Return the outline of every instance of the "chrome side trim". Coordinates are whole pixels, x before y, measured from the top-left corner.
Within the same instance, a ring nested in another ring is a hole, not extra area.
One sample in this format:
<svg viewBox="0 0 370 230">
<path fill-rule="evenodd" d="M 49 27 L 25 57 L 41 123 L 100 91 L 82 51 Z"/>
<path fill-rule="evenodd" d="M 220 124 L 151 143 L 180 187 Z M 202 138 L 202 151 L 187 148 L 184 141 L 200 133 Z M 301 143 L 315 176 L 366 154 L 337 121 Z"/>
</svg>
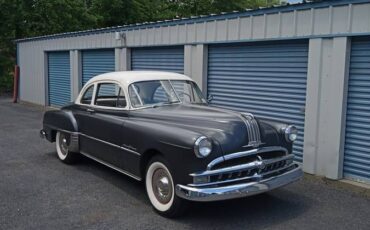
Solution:
<svg viewBox="0 0 370 230">
<path fill-rule="evenodd" d="M 184 146 L 174 144 L 164 141 L 160 141 L 161 143 L 172 146 L 185 149 L 187 150 L 191 150 L 193 148 Z"/>
<path fill-rule="evenodd" d="M 126 175 L 131 177 L 135 179 L 136 180 L 141 181 L 141 178 L 134 175 L 128 172 L 117 167 L 110 164 L 95 157 L 91 156 L 91 155 L 84 152 L 79 152 L 83 155 L 97 162 L 102 164 L 119 172 Z"/>
<path fill-rule="evenodd" d="M 214 170 L 209 170 L 197 173 L 193 173 L 189 175 L 194 177 L 198 176 L 207 176 L 216 175 L 222 173 L 230 173 L 241 170 L 252 169 L 260 167 L 264 165 L 267 165 L 278 162 L 292 159 L 294 158 L 294 154 L 290 154 L 283 157 L 273 158 L 274 159 L 260 160 L 254 161 L 249 163 L 232 166 Z"/>
<path fill-rule="evenodd" d="M 61 129 L 55 126 L 51 125 L 47 125 L 49 128 L 55 130 L 63 132 L 70 134 L 72 133 L 81 134 L 79 132 L 69 131 L 70 130 Z"/>
<path fill-rule="evenodd" d="M 57 128 L 53 126 L 49 126 L 49 127 L 58 131 L 64 132 L 73 135 L 80 135 L 96 141 L 98 141 L 111 146 L 113 147 L 120 148 L 122 150 L 124 150 L 139 156 L 141 156 L 141 154 L 131 149 L 121 146 L 108 142 L 105 141 L 82 133 L 80 132 L 74 132 L 62 129 Z"/>
<path fill-rule="evenodd" d="M 199 188 L 177 184 L 176 187 L 176 195 L 184 199 L 195 201 L 204 202 L 233 199 L 254 195 L 265 192 L 284 186 L 300 179 L 303 175 L 302 169 L 298 164 L 294 164 L 295 167 L 291 170 L 282 174 L 258 181 L 225 186 L 215 187 L 205 187 Z"/>
<path fill-rule="evenodd" d="M 127 151 L 136 155 L 141 156 L 141 154 L 135 151 L 128 148 L 126 148 L 122 146 L 117 145 L 103 140 L 93 137 L 90 136 L 82 133 L 80 133 L 80 135 L 93 140 L 98 141 L 105 144 L 109 145 L 113 147 L 119 148 L 119 149 Z"/>
<path fill-rule="evenodd" d="M 262 153 L 276 151 L 284 151 L 288 156 L 288 150 L 285 148 L 278 146 L 272 146 L 270 147 L 265 147 L 256 149 L 252 149 L 247 151 L 238 152 L 222 156 L 215 159 L 210 162 L 207 166 L 207 170 L 211 170 L 214 166 L 224 161 L 226 161 L 232 159 L 238 158 L 251 155 Z"/>
</svg>

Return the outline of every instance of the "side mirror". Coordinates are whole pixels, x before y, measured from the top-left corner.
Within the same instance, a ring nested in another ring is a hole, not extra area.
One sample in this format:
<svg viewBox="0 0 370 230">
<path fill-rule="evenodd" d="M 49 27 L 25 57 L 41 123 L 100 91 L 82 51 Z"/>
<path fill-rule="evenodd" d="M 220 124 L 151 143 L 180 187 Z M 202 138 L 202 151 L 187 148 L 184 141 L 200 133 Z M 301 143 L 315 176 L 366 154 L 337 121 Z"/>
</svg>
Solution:
<svg viewBox="0 0 370 230">
<path fill-rule="evenodd" d="M 213 96 L 210 94 L 209 93 L 207 100 L 208 104 L 209 103 L 213 100 Z"/>
</svg>

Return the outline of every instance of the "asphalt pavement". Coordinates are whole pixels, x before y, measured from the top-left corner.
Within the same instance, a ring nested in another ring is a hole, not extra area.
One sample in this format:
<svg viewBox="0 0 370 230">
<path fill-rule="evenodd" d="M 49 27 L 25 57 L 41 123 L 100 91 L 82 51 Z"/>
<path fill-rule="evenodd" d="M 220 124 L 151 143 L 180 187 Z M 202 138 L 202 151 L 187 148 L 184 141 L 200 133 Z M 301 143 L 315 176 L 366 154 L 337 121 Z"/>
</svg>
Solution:
<svg viewBox="0 0 370 230">
<path fill-rule="evenodd" d="M 152 209 L 146 196 L 143 184 L 93 161 L 85 158 L 79 164 L 71 166 L 61 163 L 57 158 L 54 144 L 41 139 L 38 134 L 41 126 L 43 112 L 41 107 L 19 104 L 12 104 L 8 98 L 0 98 L 0 229 L 177 229 L 333 229 L 361 229 L 370 230 L 370 190 L 307 175 L 303 180 L 268 193 L 237 200 L 209 203 L 193 203 L 188 211 L 183 217 L 176 219 L 166 219 L 156 214 Z"/>
</svg>

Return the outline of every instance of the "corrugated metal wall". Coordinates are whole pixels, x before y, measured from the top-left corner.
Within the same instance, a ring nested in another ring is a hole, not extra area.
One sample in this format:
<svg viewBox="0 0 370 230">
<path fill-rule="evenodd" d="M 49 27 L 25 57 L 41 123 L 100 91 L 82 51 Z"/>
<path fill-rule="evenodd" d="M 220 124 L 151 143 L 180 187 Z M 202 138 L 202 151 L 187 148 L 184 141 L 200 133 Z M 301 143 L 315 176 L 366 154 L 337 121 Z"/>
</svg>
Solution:
<svg viewBox="0 0 370 230">
<path fill-rule="evenodd" d="M 352 43 L 351 54 L 348 93 L 346 123 L 346 131 L 344 153 L 344 175 L 345 177 L 357 180 L 370 182 L 370 38 L 368 37 L 364 39 L 354 39 Z"/>
<path fill-rule="evenodd" d="M 208 94 L 213 95 L 212 105 L 245 112 L 251 112 L 262 118 L 275 119 L 296 125 L 299 131 L 299 135 L 297 140 L 294 145 L 294 153 L 297 161 L 302 161 L 303 153 L 304 117 L 304 111 L 306 95 L 307 66 L 308 62 L 308 44 L 305 40 L 304 42 L 278 43 L 266 43 L 262 44 L 256 43 L 252 43 L 241 45 L 215 45 L 209 47 L 208 74 Z"/>
<path fill-rule="evenodd" d="M 70 57 L 69 52 L 51 52 L 47 54 L 48 56 L 48 97 L 49 105 L 54 106 L 60 107 L 65 105 L 71 101 L 71 85 L 70 62 Z"/>
<path fill-rule="evenodd" d="M 114 49 L 106 49 L 101 50 L 87 50 L 82 52 L 82 85 L 86 84 L 88 80 L 97 75 L 109 72 L 111 72 L 115 71 L 115 54 Z"/>
<path fill-rule="evenodd" d="M 370 2 L 356 4 L 352 1 L 347 3 L 343 1 L 333 1 L 324 7 L 311 8 L 309 4 L 296 11 L 292 5 L 292 10 L 284 11 L 280 8 L 271 9 L 265 14 L 265 9 L 251 13 L 247 12 L 241 16 L 231 15 L 219 20 L 208 19 L 204 21 L 196 23 L 192 20 L 177 20 L 169 27 L 167 22 L 156 24 L 150 23 L 142 26 L 122 28 L 117 28 L 117 31 L 121 30 L 125 32 L 127 43 L 116 39 L 115 32 L 98 31 L 79 35 L 75 33 L 57 38 L 50 39 L 25 41 L 19 43 L 20 85 L 20 100 L 45 105 L 45 79 L 47 75 L 44 70 L 44 52 L 59 50 L 72 50 L 106 48 L 120 47 L 125 46 L 129 47 L 142 46 L 161 46 L 181 44 L 201 43 L 244 41 L 252 41 L 256 39 L 285 39 L 315 36 L 341 35 L 345 36 L 349 34 L 370 33 Z"/>
<path fill-rule="evenodd" d="M 132 49 L 131 58 L 131 70 L 154 70 L 174 72 L 180 73 L 184 73 L 184 46 L 176 46 L 174 47 L 165 47 L 143 48 L 138 48 Z"/>
</svg>

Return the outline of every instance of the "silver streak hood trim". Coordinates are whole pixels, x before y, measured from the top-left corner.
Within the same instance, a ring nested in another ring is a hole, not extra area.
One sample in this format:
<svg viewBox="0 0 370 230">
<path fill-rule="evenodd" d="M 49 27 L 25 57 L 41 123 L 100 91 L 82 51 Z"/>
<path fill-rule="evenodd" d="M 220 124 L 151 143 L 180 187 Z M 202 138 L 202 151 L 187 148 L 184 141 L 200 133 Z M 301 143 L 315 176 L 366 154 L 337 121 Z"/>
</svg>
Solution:
<svg viewBox="0 0 370 230">
<path fill-rule="evenodd" d="M 244 122 L 247 128 L 248 136 L 248 145 L 242 147 L 251 147 L 255 148 L 260 146 L 262 144 L 261 139 L 260 129 L 258 123 L 254 117 L 251 113 L 241 113 L 241 118 Z"/>
</svg>

